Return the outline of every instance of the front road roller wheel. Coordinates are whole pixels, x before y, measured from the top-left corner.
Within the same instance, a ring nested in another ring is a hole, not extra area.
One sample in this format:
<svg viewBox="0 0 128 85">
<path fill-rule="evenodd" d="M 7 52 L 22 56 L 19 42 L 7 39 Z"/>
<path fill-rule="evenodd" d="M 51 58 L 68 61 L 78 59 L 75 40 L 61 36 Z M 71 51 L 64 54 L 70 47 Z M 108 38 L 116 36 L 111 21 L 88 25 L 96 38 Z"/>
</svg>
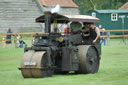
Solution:
<svg viewBox="0 0 128 85">
<path fill-rule="evenodd" d="M 78 51 L 78 53 L 80 61 L 80 63 L 79 67 L 80 65 L 78 73 L 85 74 L 90 73 L 94 73 L 98 72 L 99 66 L 100 60 L 99 62 L 100 59 L 97 51 L 95 47 L 94 46 L 86 45 L 82 45 L 78 46 L 79 53 Z"/>
<path fill-rule="evenodd" d="M 27 51 L 29 52 L 25 52 L 23 58 L 22 56 L 21 67 L 18 69 L 20 69 L 22 74 L 24 78 L 39 78 L 52 76 L 53 72 L 53 70 L 48 68 L 46 68 L 47 62 L 47 57 L 46 59 L 47 56 L 45 51 L 37 51 L 39 52 L 31 51 Z"/>
</svg>

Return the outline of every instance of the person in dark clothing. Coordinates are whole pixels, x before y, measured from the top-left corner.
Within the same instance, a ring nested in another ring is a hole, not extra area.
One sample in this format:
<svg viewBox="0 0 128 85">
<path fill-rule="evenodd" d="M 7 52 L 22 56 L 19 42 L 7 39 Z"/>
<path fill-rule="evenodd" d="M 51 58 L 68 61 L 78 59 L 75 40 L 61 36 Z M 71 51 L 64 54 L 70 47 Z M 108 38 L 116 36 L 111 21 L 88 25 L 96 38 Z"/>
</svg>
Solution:
<svg viewBox="0 0 128 85">
<path fill-rule="evenodd" d="M 12 42 L 10 41 L 6 41 L 6 45 L 9 45 L 10 49 L 11 47 Z M 6 36 L 6 39 L 11 39 L 12 35 L 11 36 L 10 34 Z M 8 28 L 7 34 L 8 33 L 12 33 L 11 28 Z"/>
<path fill-rule="evenodd" d="M 84 23 L 83 22 L 84 26 L 82 29 L 83 36 L 84 38 L 88 38 L 89 34 L 89 24 L 88 23 Z"/>
<path fill-rule="evenodd" d="M 100 33 L 99 28 L 95 27 L 95 26 L 92 22 L 90 25 L 90 40 L 92 44 L 93 44 L 99 41 L 100 35 Z"/>
<path fill-rule="evenodd" d="M 83 39 L 83 43 L 86 44 L 90 44 L 89 39 L 89 24 L 87 23 L 83 23 L 84 27 L 82 28 L 81 33 Z"/>
<path fill-rule="evenodd" d="M 83 36 L 88 38 L 83 38 L 84 40 L 85 45 L 86 44 L 90 44 L 88 45 L 93 44 L 99 41 L 100 33 L 99 29 L 96 27 L 95 26 L 93 23 L 90 23 L 89 26 L 90 30 L 89 28 L 89 34 Z"/>
</svg>

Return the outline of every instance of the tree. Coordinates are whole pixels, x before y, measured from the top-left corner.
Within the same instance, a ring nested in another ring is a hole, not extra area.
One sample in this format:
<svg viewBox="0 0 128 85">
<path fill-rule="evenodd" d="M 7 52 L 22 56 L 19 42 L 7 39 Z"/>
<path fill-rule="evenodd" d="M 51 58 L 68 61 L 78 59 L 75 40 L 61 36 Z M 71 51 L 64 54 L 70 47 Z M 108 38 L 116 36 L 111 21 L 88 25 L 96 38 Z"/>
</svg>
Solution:
<svg viewBox="0 0 128 85">
<path fill-rule="evenodd" d="M 90 10 L 94 10 L 105 9 L 117 9 L 123 5 L 124 3 L 128 2 L 128 0 L 73 0 L 79 7 L 80 13 L 83 14 L 88 14 L 86 13 Z"/>
</svg>

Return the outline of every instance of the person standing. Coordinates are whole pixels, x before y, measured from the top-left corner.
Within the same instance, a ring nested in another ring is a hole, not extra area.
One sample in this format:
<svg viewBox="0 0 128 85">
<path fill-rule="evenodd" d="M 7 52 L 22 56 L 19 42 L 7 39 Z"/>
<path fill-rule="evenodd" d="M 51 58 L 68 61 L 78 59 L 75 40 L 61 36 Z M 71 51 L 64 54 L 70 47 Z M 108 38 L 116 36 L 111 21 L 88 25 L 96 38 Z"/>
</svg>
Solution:
<svg viewBox="0 0 128 85">
<path fill-rule="evenodd" d="M 100 26 L 98 27 L 100 31 L 100 35 L 102 35 L 102 25 L 98 25 Z"/>
<path fill-rule="evenodd" d="M 96 43 L 97 41 L 99 44 L 100 40 L 100 32 L 99 28 L 95 27 L 94 23 L 92 23 L 89 25 L 90 29 L 90 40 L 92 44 Z"/>
<path fill-rule="evenodd" d="M 105 47 L 106 45 L 106 38 L 104 37 L 102 37 L 100 41 L 101 45 L 103 42 Z M 105 30 L 106 29 L 102 29 L 102 31 L 101 36 L 105 36 L 106 35 Z"/>
<path fill-rule="evenodd" d="M 10 49 L 12 46 L 12 41 L 10 40 L 8 41 L 6 41 L 6 45 L 9 45 Z M 7 36 L 6 34 L 6 39 L 11 39 L 12 35 L 10 34 L 8 34 Z M 8 28 L 8 29 L 7 33 L 12 33 L 11 28 Z"/>
<path fill-rule="evenodd" d="M 20 40 L 17 40 L 17 47 L 20 48 Z M 21 39 L 21 36 L 19 35 L 17 35 L 17 39 Z"/>
<path fill-rule="evenodd" d="M 102 25 L 99 25 L 98 29 L 99 28 L 101 31 L 102 29 Z"/>
<path fill-rule="evenodd" d="M 69 35 L 69 27 L 66 27 L 64 30 L 64 34 L 67 35 Z"/>
</svg>

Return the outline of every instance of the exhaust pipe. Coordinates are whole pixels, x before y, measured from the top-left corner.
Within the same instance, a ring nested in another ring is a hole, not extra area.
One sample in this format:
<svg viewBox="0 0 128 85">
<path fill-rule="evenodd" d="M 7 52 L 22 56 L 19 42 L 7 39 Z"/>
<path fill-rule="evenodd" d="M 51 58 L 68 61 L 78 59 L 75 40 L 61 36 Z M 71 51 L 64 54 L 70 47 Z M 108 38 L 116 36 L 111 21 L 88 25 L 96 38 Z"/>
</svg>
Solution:
<svg viewBox="0 0 128 85">
<path fill-rule="evenodd" d="M 50 33 L 51 31 L 51 12 L 46 12 L 44 13 L 45 15 L 44 19 L 45 17 L 45 33 Z"/>
</svg>

